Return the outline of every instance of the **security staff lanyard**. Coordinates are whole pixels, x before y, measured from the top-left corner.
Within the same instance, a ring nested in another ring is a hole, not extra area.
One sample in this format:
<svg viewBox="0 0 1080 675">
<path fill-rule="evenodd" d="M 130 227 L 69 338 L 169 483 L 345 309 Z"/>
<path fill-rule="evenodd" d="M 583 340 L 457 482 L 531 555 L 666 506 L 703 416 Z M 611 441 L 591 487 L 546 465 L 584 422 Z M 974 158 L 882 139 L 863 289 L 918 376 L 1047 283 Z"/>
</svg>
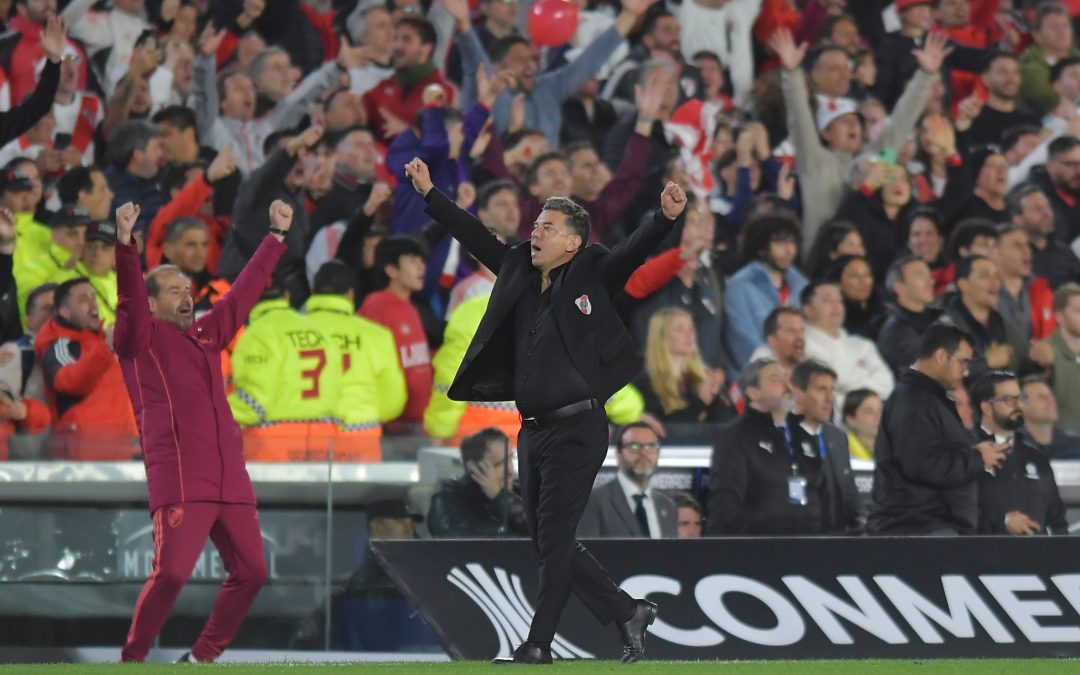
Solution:
<svg viewBox="0 0 1080 675">
<path fill-rule="evenodd" d="M 783 429 L 786 442 L 788 448 L 792 475 L 788 477 L 788 502 L 793 505 L 804 506 L 808 505 L 807 491 L 808 481 L 806 477 L 799 474 L 794 436 L 789 424 L 785 422 Z M 824 461 L 826 456 L 826 451 L 823 433 L 818 433 L 817 437 L 820 458 Z"/>
</svg>

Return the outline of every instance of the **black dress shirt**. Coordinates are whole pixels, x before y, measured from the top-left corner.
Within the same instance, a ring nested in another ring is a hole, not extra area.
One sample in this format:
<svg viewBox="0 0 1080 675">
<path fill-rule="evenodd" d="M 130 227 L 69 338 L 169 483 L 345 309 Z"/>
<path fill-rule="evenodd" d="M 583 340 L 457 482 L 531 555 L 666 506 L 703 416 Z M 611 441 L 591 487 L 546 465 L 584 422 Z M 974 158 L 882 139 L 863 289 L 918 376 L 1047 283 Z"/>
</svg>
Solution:
<svg viewBox="0 0 1080 675">
<path fill-rule="evenodd" d="M 552 289 L 558 278 L 567 269 L 565 264 L 549 272 L 551 283 L 545 291 L 541 292 L 541 272 L 534 272 L 514 311 L 515 336 L 514 341 L 515 401 L 524 417 L 542 415 L 564 406 L 593 397 L 585 380 L 574 366 L 568 347 L 564 342 L 555 320 L 552 304 Z"/>
</svg>

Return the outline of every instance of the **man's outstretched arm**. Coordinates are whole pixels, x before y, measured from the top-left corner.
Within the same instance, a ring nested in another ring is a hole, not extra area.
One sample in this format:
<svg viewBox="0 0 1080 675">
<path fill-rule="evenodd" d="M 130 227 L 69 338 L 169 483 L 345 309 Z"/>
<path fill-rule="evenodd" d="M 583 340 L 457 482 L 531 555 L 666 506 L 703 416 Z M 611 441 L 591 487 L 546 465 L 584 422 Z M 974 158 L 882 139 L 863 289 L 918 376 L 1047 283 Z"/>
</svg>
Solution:
<svg viewBox="0 0 1080 675">
<path fill-rule="evenodd" d="M 421 159 L 415 158 L 404 167 L 417 192 L 423 196 L 428 205 L 425 212 L 442 225 L 479 261 L 497 275 L 503 259 L 510 247 L 501 242 L 478 220 L 466 211 L 462 209 L 433 186 L 427 165 Z"/>
<path fill-rule="evenodd" d="M 277 264 L 287 248 L 284 242 L 292 223 L 293 215 L 292 207 L 280 200 L 275 200 L 271 205 L 269 211 L 270 228 L 252 257 L 247 263 L 225 296 L 215 303 L 211 312 L 203 316 L 197 324 L 217 333 L 218 345 L 222 348 L 231 342 L 266 288 Z"/>
<path fill-rule="evenodd" d="M 128 201 L 116 210 L 117 240 L 115 259 L 118 293 L 117 316 L 114 332 L 114 351 L 119 358 L 133 358 L 148 346 L 150 333 L 150 315 L 149 300 L 142 273 L 139 255 L 132 233 L 140 213 L 139 206 Z"/>
</svg>

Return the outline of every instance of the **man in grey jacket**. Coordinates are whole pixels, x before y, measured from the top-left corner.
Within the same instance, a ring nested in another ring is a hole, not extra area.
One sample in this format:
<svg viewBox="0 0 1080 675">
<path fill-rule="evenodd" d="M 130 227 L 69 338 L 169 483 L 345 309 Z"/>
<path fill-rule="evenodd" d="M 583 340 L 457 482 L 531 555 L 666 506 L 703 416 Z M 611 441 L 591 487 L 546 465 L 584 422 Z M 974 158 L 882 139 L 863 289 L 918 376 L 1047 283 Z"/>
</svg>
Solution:
<svg viewBox="0 0 1080 675">
<path fill-rule="evenodd" d="M 237 71 L 218 83 L 215 56 L 224 31 L 214 34 L 209 29 L 200 36 L 194 67 L 193 96 L 199 138 L 206 144 L 219 150 L 232 142 L 237 160 L 237 167 L 245 177 L 264 162 L 263 143 L 273 131 L 291 128 L 298 124 L 307 112 L 309 107 L 324 91 L 339 84 L 345 71 L 360 58 L 358 49 L 343 44 L 337 60 L 328 62 L 310 74 L 288 95 L 262 116 L 255 117 L 256 91 L 250 75 Z"/>
<path fill-rule="evenodd" d="M 625 0 L 613 26 L 599 36 L 573 61 L 557 69 L 538 74 L 539 67 L 532 53 L 532 47 L 527 39 L 513 36 L 496 41 L 492 48 L 498 68 L 510 71 L 515 79 L 515 87 L 504 91 L 496 98 L 492 110 L 496 130 L 501 134 L 506 132 L 510 120 L 512 100 L 519 93 L 525 95 L 525 127 L 542 131 L 552 147 L 558 147 L 561 122 L 561 105 L 598 72 L 634 27 L 640 17 L 656 0 Z M 459 35 L 457 45 L 460 50 L 465 78 L 462 89 L 462 109 L 468 109 L 476 98 L 475 73 L 482 64 L 491 74 L 496 69 L 471 25 L 468 0 L 444 0 L 443 6 L 455 19 Z"/>
<path fill-rule="evenodd" d="M 789 29 L 780 29 L 769 39 L 769 45 L 779 58 L 783 67 L 781 81 L 802 193 L 816 196 L 803 202 L 803 226 L 802 233 L 804 250 L 809 250 L 822 223 L 834 216 L 849 185 L 853 161 L 863 148 L 863 132 L 861 120 L 856 113 L 822 116 L 828 122 L 820 130 L 815 123 L 815 116 L 811 108 L 804 74 L 799 70 L 807 50 L 807 44 L 797 45 Z M 898 150 L 910 135 L 926 103 L 930 87 L 949 51 L 946 36 L 930 33 L 922 50 L 914 52 L 920 68 L 908 84 L 892 112 L 891 121 L 875 142 L 865 149 L 874 152 L 888 148 Z M 843 106 L 849 102 L 840 100 L 821 103 L 825 106 Z"/>
<path fill-rule="evenodd" d="M 653 427 L 644 422 L 633 422 L 621 428 L 616 436 L 618 472 L 615 480 L 593 490 L 577 530 L 578 538 L 633 538 L 672 539 L 678 537 L 678 510 L 673 500 L 650 485 L 652 477 L 657 467 L 661 441 Z"/>
</svg>

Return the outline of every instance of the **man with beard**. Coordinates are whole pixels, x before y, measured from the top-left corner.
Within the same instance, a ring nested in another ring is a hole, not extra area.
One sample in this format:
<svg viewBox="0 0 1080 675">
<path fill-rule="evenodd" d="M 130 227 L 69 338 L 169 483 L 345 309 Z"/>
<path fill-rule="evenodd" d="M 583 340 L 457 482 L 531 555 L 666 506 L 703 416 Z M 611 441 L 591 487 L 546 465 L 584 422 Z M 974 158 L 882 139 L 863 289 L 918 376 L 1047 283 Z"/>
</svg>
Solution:
<svg viewBox="0 0 1080 675">
<path fill-rule="evenodd" d="M 1048 160 L 1045 167 L 1037 167 L 1031 171 L 1031 179 L 1045 193 L 1051 204 L 1054 216 L 1053 233 L 1062 244 L 1069 245 L 1080 236 L 1080 139 L 1074 136 L 1065 135 L 1053 140 L 1048 147 Z"/>
<path fill-rule="evenodd" d="M 960 220 L 970 218 L 984 218 L 996 223 L 1007 221 L 1010 216 L 1006 202 L 1010 166 L 1006 158 L 996 146 L 989 146 L 976 149 L 970 154 L 969 165 L 974 182 L 973 190 L 969 201 L 955 219 Z"/>
<path fill-rule="evenodd" d="M 897 388 L 885 406 L 875 448 L 875 472 L 873 484 L 873 506 L 867 523 L 871 534 L 890 535 L 914 534 L 944 536 L 976 533 L 978 522 L 977 482 L 982 472 L 999 466 L 1005 461 L 1008 443 L 979 442 L 963 425 L 954 400 L 946 393 L 961 386 L 974 354 L 974 341 L 969 334 L 954 326 L 935 324 L 926 330 L 920 343 L 916 363 L 901 374 Z"/>
<path fill-rule="evenodd" d="M 982 73 L 982 80 L 990 94 L 981 109 L 971 122 L 966 134 L 966 141 L 971 145 L 1000 144 L 1005 132 L 1014 127 L 1028 125 L 1042 127 L 1039 115 L 1027 108 L 1019 102 L 1021 81 L 1019 58 L 1011 52 L 1000 51 L 990 54 Z M 963 120 L 958 120 L 959 131 L 963 131 Z"/>
<path fill-rule="evenodd" d="M 616 436 L 617 444 L 616 458 L 618 467 L 617 478 L 594 490 L 577 529 L 578 538 L 678 538 L 677 507 L 672 499 L 649 485 L 656 470 L 660 451 L 660 438 L 655 429 L 646 422 L 633 422 L 621 428 Z"/>
<path fill-rule="evenodd" d="M 979 378 L 971 387 L 972 399 L 981 416 L 981 423 L 977 433 L 980 439 L 1011 447 L 1004 464 L 989 468 L 979 476 L 978 487 L 979 520 L 978 529 L 979 533 L 1021 535 L 1048 534 L 1068 535 L 1065 512 L 1048 456 L 1023 434 L 1024 416 L 1020 406 L 1025 400 L 1016 376 L 1010 371 L 992 371 Z"/>
<path fill-rule="evenodd" d="M 798 251 L 799 227 L 794 217 L 779 214 L 763 216 L 750 221 L 745 227 L 742 245 L 743 257 L 748 263 L 729 279 L 725 293 L 724 312 L 724 339 L 734 368 L 740 368 L 747 363 L 756 348 L 765 343 L 762 327 L 769 312 L 777 306 L 799 307 L 801 293 L 807 283 L 806 277 L 794 266 Z"/>
<path fill-rule="evenodd" d="M 209 535 L 224 561 L 228 574 L 203 632 L 183 661 L 214 661 L 230 643 L 267 575 L 253 488 L 244 463 L 240 430 L 230 411 L 221 370 L 220 352 L 233 338 L 268 284 L 292 223 L 292 209 L 282 201 L 274 201 L 269 212 L 270 229 L 230 291 L 207 315 L 195 320 L 190 280 L 174 265 L 158 266 L 144 281 L 132 233 L 139 216 L 139 207 L 129 203 L 117 210 L 116 266 L 120 296 L 115 335 L 115 352 L 139 423 L 154 530 L 155 566 L 139 596 L 121 658 L 125 661 L 143 661 L 163 626 Z"/>
<path fill-rule="evenodd" d="M 1013 188 L 1008 195 L 1008 201 L 1012 215 L 1012 222 L 1021 227 L 1028 233 L 1032 256 L 1032 267 L 1035 275 L 1047 278 L 1052 288 L 1057 288 L 1070 281 L 1080 281 L 1080 261 L 1067 244 L 1055 236 L 1055 216 L 1053 207 L 1046 193 L 1033 182 L 1024 182 Z"/>
<path fill-rule="evenodd" d="M 1019 327 L 1024 336 L 1033 340 L 1041 340 L 1050 336 L 1055 327 L 1053 308 L 1053 291 L 1046 278 L 1032 276 L 1032 256 L 1027 231 L 1011 223 L 998 226 L 999 238 L 998 271 L 1000 286 L 997 309 L 1006 320 Z"/>
</svg>

